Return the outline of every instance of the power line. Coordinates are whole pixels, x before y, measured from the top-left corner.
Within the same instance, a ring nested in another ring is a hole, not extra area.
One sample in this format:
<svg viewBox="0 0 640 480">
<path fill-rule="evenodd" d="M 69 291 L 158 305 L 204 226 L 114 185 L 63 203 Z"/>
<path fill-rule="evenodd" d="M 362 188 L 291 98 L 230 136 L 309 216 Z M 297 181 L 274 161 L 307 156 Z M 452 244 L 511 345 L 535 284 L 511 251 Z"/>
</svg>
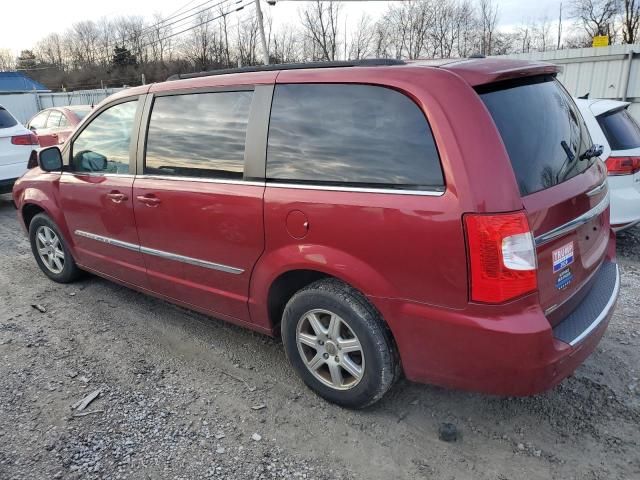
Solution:
<svg viewBox="0 0 640 480">
<path fill-rule="evenodd" d="M 235 8 L 234 10 L 230 10 L 219 15 L 206 20 L 192 26 L 183 30 L 170 34 L 166 36 L 153 41 L 149 42 L 138 47 L 141 50 L 147 47 L 161 42 L 168 39 L 184 33 L 199 27 L 207 24 L 241 10 L 252 3 L 253 3 L 253 0 L 245 0 L 243 1 L 247 2 Z M 102 57 L 99 57 L 95 60 L 108 60 L 110 55 L 108 54 Z M 243 0 L 236 0 L 236 4 L 242 2 Z M 114 57 L 118 57 L 118 54 L 115 54 Z"/>
<path fill-rule="evenodd" d="M 103 50 L 110 50 L 110 49 L 121 45 L 126 48 L 126 42 L 131 42 L 135 37 L 142 38 L 144 35 L 158 27 L 165 28 L 180 23 L 201 13 L 230 2 L 240 3 L 243 0 L 223 0 L 203 8 L 189 15 L 185 16 L 184 15 L 192 11 L 212 2 L 213 0 L 207 0 L 178 15 L 170 16 L 155 24 L 145 27 L 137 33 L 132 34 L 125 38 L 107 43 L 107 44 L 91 49 L 91 51 L 95 53 L 98 49 Z M 165 23 L 177 17 L 182 17 L 170 23 Z"/>
</svg>

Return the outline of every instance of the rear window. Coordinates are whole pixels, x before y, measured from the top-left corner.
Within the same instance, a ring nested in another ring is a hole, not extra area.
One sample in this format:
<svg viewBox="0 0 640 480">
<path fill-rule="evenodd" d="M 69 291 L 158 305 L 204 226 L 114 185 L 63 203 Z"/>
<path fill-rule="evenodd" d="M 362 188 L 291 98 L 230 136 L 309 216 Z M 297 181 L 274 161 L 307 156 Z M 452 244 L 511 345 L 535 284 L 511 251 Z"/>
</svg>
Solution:
<svg viewBox="0 0 640 480">
<path fill-rule="evenodd" d="M 419 107 L 404 94 L 387 88 L 366 85 L 328 84 L 277 85 L 274 96 L 269 129 L 267 157 L 267 178 L 272 181 L 328 185 L 418 190 L 423 189 L 443 190 L 443 177 L 438 154 L 429 124 Z"/>
<path fill-rule="evenodd" d="M 549 76 L 526 79 L 495 86 L 486 86 L 478 88 L 481 98 L 490 112 L 502 138 L 511 161 L 521 194 L 525 195 L 546 189 L 563 182 L 585 171 L 593 160 L 580 160 L 580 156 L 591 146 L 591 139 L 583 120 L 574 102 L 557 80 Z"/>
<path fill-rule="evenodd" d="M 621 109 L 607 114 L 601 115 L 597 117 L 598 122 L 612 150 L 620 150 L 631 149 L 640 147 L 640 128 L 630 114 L 626 109 Z"/>
<path fill-rule="evenodd" d="M 7 128 L 15 126 L 17 122 L 13 116 L 7 111 L 2 107 L 0 107 L 0 128 Z"/>
</svg>

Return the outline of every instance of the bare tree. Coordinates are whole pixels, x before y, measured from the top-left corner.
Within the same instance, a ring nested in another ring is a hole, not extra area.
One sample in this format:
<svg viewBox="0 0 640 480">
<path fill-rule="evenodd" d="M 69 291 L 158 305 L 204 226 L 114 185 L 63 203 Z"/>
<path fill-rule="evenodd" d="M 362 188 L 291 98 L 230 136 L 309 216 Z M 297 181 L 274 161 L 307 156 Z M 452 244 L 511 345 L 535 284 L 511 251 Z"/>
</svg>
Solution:
<svg viewBox="0 0 640 480">
<path fill-rule="evenodd" d="M 619 10 L 618 0 L 574 0 L 572 6 L 572 13 L 578 20 L 585 32 L 591 37 L 599 35 L 607 35 L 611 44 L 615 34 L 615 20 Z"/>
<path fill-rule="evenodd" d="M 7 71 L 14 70 L 16 61 L 15 57 L 9 49 L 2 48 L 4 49 L 0 49 L 0 71 Z"/>
<path fill-rule="evenodd" d="M 479 6 L 480 10 L 480 18 L 482 30 L 481 45 L 481 53 L 484 55 L 491 55 L 494 41 L 494 34 L 497 26 L 498 16 L 498 6 L 493 4 L 493 0 L 480 0 Z"/>
<path fill-rule="evenodd" d="M 339 48 L 338 39 L 338 32 L 339 16 L 341 7 L 338 2 L 317 0 L 300 12 L 302 27 L 305 35 L 310 39 L 312 47 L 312 60 L 323 60 L 332 61 L 337 59 L 337 53 Z"/>
<path fill-rule="evenodd" d="M 552 48 L 553 42 L 552 34 L 551 30 L 552 26 L 549 20 L 546 17 L 539 21 L 534 23 L 532 33 L 534 46 L 537 51 L 546 51 L 550 48 Z"/>
<path fill-rule="evenodd" d="M 375 31 L 372 25 L 371 17 L 367 13 L 363 13 L 358 22 L 354 32 L 352 33 L 349 48 L 349 58 L 357 60 L 368 57 L 371 53 Z"/>
<path fill-rule="evenodd" d="M 640 22 L 640 3 L 635 0 L 624 0 L 623 27 L 623 42 L 629 44 L 633 44 L 637 39 Z"/>
</svg>

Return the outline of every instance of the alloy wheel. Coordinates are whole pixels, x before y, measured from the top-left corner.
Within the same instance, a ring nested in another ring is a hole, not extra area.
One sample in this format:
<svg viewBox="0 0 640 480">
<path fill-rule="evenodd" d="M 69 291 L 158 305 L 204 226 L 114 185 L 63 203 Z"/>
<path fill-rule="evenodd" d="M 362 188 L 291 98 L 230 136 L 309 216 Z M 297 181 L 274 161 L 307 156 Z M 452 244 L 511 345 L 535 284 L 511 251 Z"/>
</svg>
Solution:
<svg viewBox="0 0 640 480">
<path fill-rule="evenodd" d="M 296 332 L 296 341 L 299 353 L 307 369 L 320 381 L 326 385 L 337 390 L 347 390 L 356 386 L 363 377 L 365 366 L 365 358 L 360 341 L 346 321 L 334 313 L 323 309 L 315 309 L 306 313 L 299 319 Z"/>
<path fill-rule="evenodd" d="M 39 257 L 48 270 L 55 274 L 59 274 L 64 270 L 65 256 L 60 239 L 54 230 L 44 224 L 36 230 L 36 246 Z"/>
</svg>

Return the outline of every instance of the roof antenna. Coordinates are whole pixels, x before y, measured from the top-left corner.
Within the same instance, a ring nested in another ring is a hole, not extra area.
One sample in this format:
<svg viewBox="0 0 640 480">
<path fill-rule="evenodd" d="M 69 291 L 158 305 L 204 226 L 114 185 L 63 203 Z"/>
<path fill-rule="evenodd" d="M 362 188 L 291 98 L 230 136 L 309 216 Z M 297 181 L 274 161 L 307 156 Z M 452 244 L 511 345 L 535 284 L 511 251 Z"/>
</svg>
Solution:
<svg viewBox="0 0 640 480">
<path fill-rule="evenodd" d="M 584 95 L 577 98 L 580 99 L 585 99 L 585 100 L 589 98 L 589 96 L 590 92 L 588 92 Z"/>
</svg>

